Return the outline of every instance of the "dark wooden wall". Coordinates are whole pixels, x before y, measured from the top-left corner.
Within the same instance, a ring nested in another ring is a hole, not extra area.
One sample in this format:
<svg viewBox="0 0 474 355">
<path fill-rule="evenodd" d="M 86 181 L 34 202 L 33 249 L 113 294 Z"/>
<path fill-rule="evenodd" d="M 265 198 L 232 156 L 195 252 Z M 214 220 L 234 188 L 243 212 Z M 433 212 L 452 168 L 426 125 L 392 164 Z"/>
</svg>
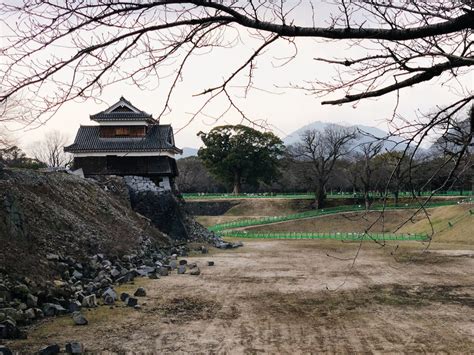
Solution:
<svg viewBox="0 0 474 355">
<path fill-rule="evenodd" d="M 76 157 L 74 160 L 74 168 L 77 169 L 82 168 L 85 175 L 136 175 L 149 176 L 164 175 L 173 177 L 178 175 L 177 165 L 175 159 L 167 157 L 122 157 L 111 155 L 104 157 Z"/>
</svg>

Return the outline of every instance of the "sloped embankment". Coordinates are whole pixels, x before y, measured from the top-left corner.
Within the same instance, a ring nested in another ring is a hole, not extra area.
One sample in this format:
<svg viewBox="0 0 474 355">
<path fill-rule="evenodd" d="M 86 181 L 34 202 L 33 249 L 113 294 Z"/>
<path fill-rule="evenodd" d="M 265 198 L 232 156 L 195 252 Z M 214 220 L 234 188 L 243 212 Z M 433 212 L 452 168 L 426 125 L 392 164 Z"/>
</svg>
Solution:
<svg viewBox="0 0 474 355">
<path fill-rule="evenodd" d="M 150 225 L 146 219 L 142 218 L 131 209 L 126 190 L 121 180 L 113 181 L 106 190 L 95 182 L 62 173 L 41 173 L 25 170 L 4 170 L 0 177 L 0 266 L 9 274 L 39 278 L 49 278 L 52 272 L 46 259 L 47 254 L 73 255 L 78 260 L 97 253 L 103 253 L 110 257 L 132 253 L 140 246 L 140 237 L 145 235 L 160 246 L 166 246 L 170 243 L 168 237 Z"/>
</svg>

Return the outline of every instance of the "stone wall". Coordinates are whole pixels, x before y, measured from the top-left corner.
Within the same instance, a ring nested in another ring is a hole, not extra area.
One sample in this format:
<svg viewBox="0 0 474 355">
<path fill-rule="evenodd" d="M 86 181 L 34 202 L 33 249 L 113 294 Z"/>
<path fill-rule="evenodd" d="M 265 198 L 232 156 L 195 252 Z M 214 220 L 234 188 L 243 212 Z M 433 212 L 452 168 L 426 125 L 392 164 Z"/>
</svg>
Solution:
<svg viewBox="0 0 474 355">
<path fill-rule="evenodd" d="M 140 176 L 124 176 L 124 180 L 130 190 L 137 193 L 140 192 L 145 192 L 149 191 L 154 192 L 159 192 L 170 191 L 171 189 L 168 177 L 164 177 L 162 182 L 160 182 L 158 186 L 149 178 Z"/>
</svg>

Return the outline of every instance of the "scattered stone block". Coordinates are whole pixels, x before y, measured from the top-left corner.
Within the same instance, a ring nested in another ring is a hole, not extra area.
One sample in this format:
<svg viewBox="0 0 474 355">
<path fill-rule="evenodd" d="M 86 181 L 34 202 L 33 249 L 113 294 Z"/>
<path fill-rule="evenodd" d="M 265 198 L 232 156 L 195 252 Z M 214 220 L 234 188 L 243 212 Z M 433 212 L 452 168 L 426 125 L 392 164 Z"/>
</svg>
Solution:
<svg viewBox="0 0 474 355">
<path fill-rule="evenodd" d="M 103 292 L 102 296 L 104 300 L 104 303 L 108 305 L 114 304 L 118 297 L 117 293 L 111 288 L 109 287 Z"/>
<path fill-rule="evenodd" d="M 75 311 L 72 316 L 73 320 L 76 325 L 87 325 L 88 323 L 88 321 L 82 313 L 78 311 Z"/>
<path fill-rule="evenodd" d="M 161 267 L 159 271 L 160 271 L 160 276 L 167 276 L 169 275 L 169 271 L 167 267 Z"/>
<path fill-rule="evenodd" d="M 159 279 L 159 277 L 157 273 L 155 272 L 150 274 L 147 276 L 151 279 Z"/>
<path fill-rule="evenodd" d="M 78 280 L 82 279 L 83 278 L 83 274 L 77 270 L 74 271 L 72 276 Z"/>
<path fill-rule="evenodd" d="M 13 355 L 12 351 L 6 346 L 2 345 L 0 345 L 0 355 Z"/>
<path fill-rule="evenodd" d="M 170 268 L 173 270 L 175 270 L 177 267 L 177 261 L 175 260 L 171 260 L 169 264 Z"/>
<path fill-rule="evenodd" d="M 24 313 L 27 318 L 31 320 L 35 319 L 36 318 L 36 314 L 34 309 L 30 308 L 28 309 L 24 312 Z"/>
<path fill-rule="evenodd" d="M 126 301 L 127 306 L 131 307 L 135 307 L 138 303 L 138 299 L 133 297 L 129 297 Z"/>
<path fill-rule="evenodd" d="M 146 290 L 142 287 L 140 287 L 135 291 L 134 296 L 139 297 L 145 297 L 146 295 Z"/>
<path fill-rule="evenodd" d="M 82 307 L 90 308 L 98 306 L 97 305 L 97 300 L 95 294 L 94 294 L 87 296 L 83 298 L 82 303 Z"/>
<path fill-rule="evenodd" d="M 201 273 L 199 268 L 197 267 L 193 268 L 190 272 L 190 275 L 197 276 L 201 274 L 199 273 Z"/>
<path fill-rule="evenodd" d="M 215 265 L 214 261 L 208 261 L 208 266 L 214 266 Z"/>
<path fill-rule="evenodd" d="M 60 259 L 59 255 L 51 253 L 49 253 L 46 255 L 46 259 L 50 261 L 59 261 Z"/>
<path fill-rule="evenodd" d="M 27 296 L 26 301 L 26 305 L 27 303 L 28 307 L 33 308 L 37 307 L 38 297 L 34 296 L 33 294 L 29 293 Z"/>
<path fill-rule="evenodd" d="M 82 304 L 78 300 L 74 300 L 70 302 L 69 301 L 68 310 L 71 314 L 72 313 L 76 311 L 78 311 L 82 308 Z"/>
<path fill-rule="evenodd" d="M 51 344 L 53 345 L 49 345 L 39 350 L 38 354 L 41 355 L 55 355 L 60 353 L 60 348 L 58 344 Z"/>
<path fill-rule="evenodd" d="M 186 266 L 184 265 L 179 265 L 177 271 L 178 274 L 185 274 L 186 272 Z"/>
<path fill-rule="evenodd" d="M 81 343 L 77 342 L 71 342 L 66 344 L 65 349 L 66 353 L 71 354 L 81 354 L 84 352 L 84 348 Z"/>
<path fill-rule="evenodd" d="M 44 305 L 43 303 L 43 308 L 42 310 L 44 315 L 47 316 L 55 316 L 57 315 L 66 313 L 66 309 L 64 309 L 61 305 L 50 303 L 45 303 Z"/>
</svg>

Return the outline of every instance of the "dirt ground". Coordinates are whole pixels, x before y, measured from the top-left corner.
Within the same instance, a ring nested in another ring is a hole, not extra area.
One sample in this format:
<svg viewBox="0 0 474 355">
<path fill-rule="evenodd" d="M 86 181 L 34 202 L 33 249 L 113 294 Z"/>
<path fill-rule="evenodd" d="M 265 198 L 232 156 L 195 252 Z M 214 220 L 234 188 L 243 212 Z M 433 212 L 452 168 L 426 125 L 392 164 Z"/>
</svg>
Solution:
<svg viewBox="0 0 474 355">
<path fill-rule="evenodd" d="M 43 345 L 55 342 L 61 345 L 70 340 L 81 341 L 89 351 L 169 353 L 225 353 L 234 354 L 279 353 L 312 353 L 323 352 L 342 353 L 431 352 L 470 353 L 474 347 L 474 250 L 444 250 L 442 244 L 437 244 L 430 253 L 421 254 L 422 245 L 418 243 L 404 243 L 398 247 L 394 244 L 381 248 L 373 243 L 363 244 L 353 268 L 353 258 L 359 249 L 359 244 L 330 241 L 268 241 L 254 240 L 245 242 L 244 248 L 228 251 L 211 250 L 211 254 L 189 257 L 187 261 L 196 261 L 201 267 L 202 275 L 174 275 L 157 280 L 140 279 L 122 289 L 131 291 L 141 284 L 147 289 L 147 297 L 139 299 L 143 307 L 138 311 L 119 305 L 113 309 L 103 306 L 86 313 L 90 323 L 84 327 L 73 326 L 70 317 L 61 317 L 33 327 L 27 340 L 13 341 L 8 344 L 14 349 L 33 353 Z M 216 265 L 212 267 L 207 266 L 207 260 L 213 260 Z"/>
</svg>

